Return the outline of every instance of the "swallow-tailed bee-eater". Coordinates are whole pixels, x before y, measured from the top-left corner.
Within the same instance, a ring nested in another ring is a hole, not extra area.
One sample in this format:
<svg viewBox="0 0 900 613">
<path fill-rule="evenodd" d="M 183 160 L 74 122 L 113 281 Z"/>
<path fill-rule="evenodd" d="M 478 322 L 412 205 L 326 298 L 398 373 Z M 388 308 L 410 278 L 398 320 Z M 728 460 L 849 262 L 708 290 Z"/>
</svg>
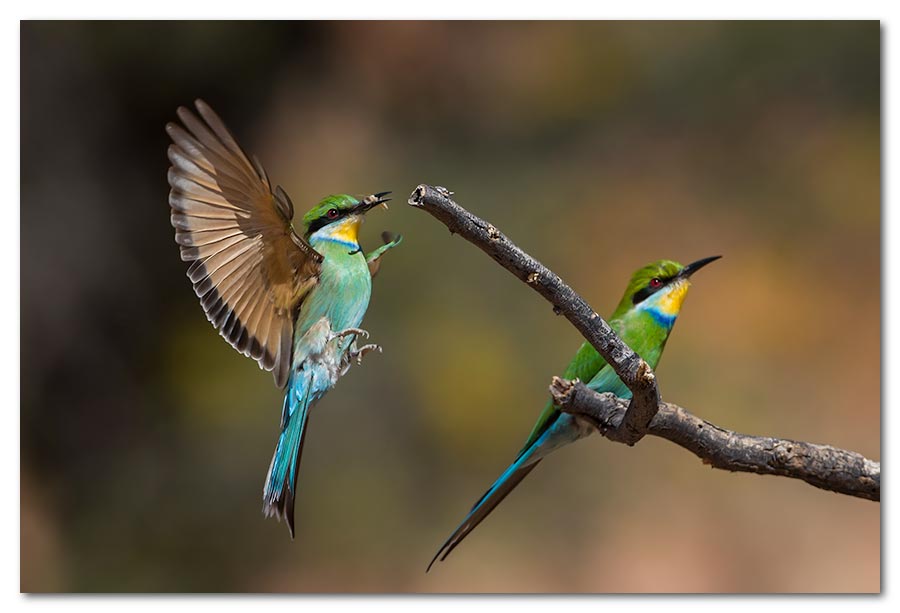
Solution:
<svg viewBox="0 0 900 613">
<path fill-rule="evenodd" d="M 184 106 L 176 113 L 182 124 L 170 123 L 165 127 L 173 143 L 168 148 L 171 218 L 183 260 L 190 263 L 187 273 L 209 321 L 237 351 L 257 361 L 262 369 L 273 372 L 276 385 L 285 389 L 279 437 L 263 490 L 264 514 L 286 520 L 292 539 L 294 534 L 294 501 L 299 464 L 310 408 L 332 388 L 353 362 L 378 346 L 357 346 L 357 338 L 369 336 L 360 326 L 370 299 L 372 278 L 380 264 L 380 257 L 402 240 L 383 233 L 385 244 L 364 256 L 357 238 L 365 213 L 380 205 L 387 209 L 387 191 L 359 199 L 345 194 L 326 197 L 302 218 L 302 231 L 296 232 L 292 224 L 294 210 L 292 202 L 280 185 L 273 189 L 266 173 L 255 157 L 252 162 L 214 111 L 201 100 L 195 101 L 199 117 Z"/>
<path fill-rule="evenodd" d="M 667 260 L 657 261 L 637 270 L 633 275 L 620 302 L 609 320 L 610 325 L 624 342 L 644 359 L 651 368 L 656 368 L 689 288 L 691 274 L 722 256 L 703 258 L 686 266 Z M 428 566 L 429 570 L 437 559 L 444 560 L 481 521 L 551 452 L 593 433 L 595 428 L 583 420 L 559 410 L 549 401 L 514 461 L 477 502 L 458 527 L 443 544 Z M 585 381 L 588 387 L 598 392 L 610 392 L 622 398 L 631 398 L 631 392 L 594 348 L 585 341 L 563 373 L 564 378 Z"/>
</svg>

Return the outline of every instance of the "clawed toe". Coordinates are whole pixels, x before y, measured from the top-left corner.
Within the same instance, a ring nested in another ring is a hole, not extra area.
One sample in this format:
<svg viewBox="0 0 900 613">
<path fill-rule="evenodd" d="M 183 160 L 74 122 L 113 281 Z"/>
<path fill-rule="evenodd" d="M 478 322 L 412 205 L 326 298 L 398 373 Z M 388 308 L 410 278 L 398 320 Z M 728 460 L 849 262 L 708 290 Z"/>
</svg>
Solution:
<svg viewBox="0 0 900 613">
<path fill-rule="evenodd" d="M 350 353 L 350 358 L 356 361 L 357 365 L 360 365 L 362 362 L 362 358 L 367 354 L 373 351 L 382 352 L 382 348 L 376 344 L 367 344 Z"/>
<path fill-rule="evenodd" d="M 332 339 L 345 337 L 349 335 L 355 335 L 362 338 L 369 338 L 370 334 L 366 330 L 359 328 L 348 328 L 338 331 L 333 334 Z"/>
</svg>

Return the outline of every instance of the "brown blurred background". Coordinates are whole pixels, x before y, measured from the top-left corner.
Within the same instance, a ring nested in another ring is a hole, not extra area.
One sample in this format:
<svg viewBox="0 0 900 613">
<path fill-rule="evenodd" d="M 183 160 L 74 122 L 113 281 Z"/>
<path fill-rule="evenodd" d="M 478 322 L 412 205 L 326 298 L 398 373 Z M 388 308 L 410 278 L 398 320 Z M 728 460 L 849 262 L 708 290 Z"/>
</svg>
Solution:
<svg viewBox="0 0 900 613">
<path fill-rule="evenodd" d="M 559 452 L 531 475 L 444 563 L 423 574 L 433 552 L 520 448 L 544 402 L 549 379 L 560 372 L 582 339 L 542 299 L 433 219 L 402 204 L 418 182 L 440 184 L 565 278 L 603 314 L 612 311 L 633 269 L 659 257 L 687 261 L 721 252 L 726 258 L 699 274 L 658 372 L 663 396 L 720 425 L 742 431 L 834 444 L 880 459 L 879 223 L 880 219 L 880 34 L 877 22 L 757 23 L 378 23 L 65 23 L 25 22 L 21 27 L 22 363 L 21 583 L 23 591 L 588 592 L 878 591 L 880 584 L 880 504 L 820 491 L 798 481 L 714 471 L 671 443 L 649 438 L 632 449 L 593 438 Z M 395 190 L 395 207 L 372 215 L 362 234 L 366 248 L 375 247 L 382 228 L 401 232 L 405 243 L 386 257 L 364 325 L 385 350 L 353 369 L 314 411 L 300 472 L 295 543 L 283 525 L 262 518 L 260 492 L 278 430 L 281 397 L 270 376 L 227 346 L 207 322 L 185 276 L 169 221 L 165 123 L 196 97 L 206 98 L 303 211 L 328 193 Z"/>
</svg>

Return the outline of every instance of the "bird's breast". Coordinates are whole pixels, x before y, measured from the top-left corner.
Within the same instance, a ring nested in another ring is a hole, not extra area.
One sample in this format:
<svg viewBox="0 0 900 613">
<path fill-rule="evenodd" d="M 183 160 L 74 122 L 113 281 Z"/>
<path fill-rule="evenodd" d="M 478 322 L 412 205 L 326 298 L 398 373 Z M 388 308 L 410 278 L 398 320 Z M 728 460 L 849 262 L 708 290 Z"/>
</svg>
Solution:
<svg viewBox="0 0 900 613">
<path fill-rule="evenodd" d="M 301 308 L 300 317 L 315 319 L 321 316 L 327 316 L 334 330 L 359 326 L 367 308 L 371 294 L 371 278 L 365 258 L 358 245 L 348 246 L 336 240 L 321 240 L 314 246 L 323 256 L 318 281 L 314 290 Z"/>
</svg>

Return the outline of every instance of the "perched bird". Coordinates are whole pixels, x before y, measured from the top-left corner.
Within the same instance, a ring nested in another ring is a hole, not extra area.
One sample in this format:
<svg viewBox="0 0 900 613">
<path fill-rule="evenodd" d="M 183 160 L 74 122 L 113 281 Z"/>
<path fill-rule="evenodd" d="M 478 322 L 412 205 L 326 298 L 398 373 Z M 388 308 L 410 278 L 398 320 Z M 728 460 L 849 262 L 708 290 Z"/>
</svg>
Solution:
<svg viewBox="0 0 900 613">
<path fill-rule="evenodd" d="M 326 197 L 303 217 L 303 232 L 297 233 L 292 226 L 293 204 L 280 185 L 273 190 L 265 171 L 255 158 L 252 163 L 214 111 L 201 100 L 195 101 L 199 117 L 183 106 L 176 112 L 184 127 L 171 122 L 165 127 L 173 142 L 168 148 L 171 219 L 183 260 L 191 262 L 187 273 L 209 321 L 235 349 L 258 362 L 261 368 L 273 372 L 276 386 L 286 388 L 281 419 L 281 432 L 263 489 L 264 514 L 286 520 L 292 539 L 294 534 L 294 502 L 298 467 L 310 408 L 333 387 L 349 366 L 377 345 L 357 346 L 356 339 L 369 336 L 360 326 L 370 300 L 372 276 L 377 272 L 382 254 L 399 244 L 402 238 L 383 233 L 385 244 L 364 256 L 358 241 L 358 230 L 365 214 L 377 206 L 387 207 L 387 191 L 359 199 L 345 194 Z"/>
<path fill-rule="evenodd" d="M 690 285 L 689 279 L 694 272 L 722 256 L 714 256 L 699 260 L 686 266 L 667 260 L 660 260 L 637 270 L 633 275 L 620 302 L 609 321 L 610 325 L 624 342 L 642 357 L 652 368 L 656 368 Z M 549 400 L 515 460 L 477 502 L 459 526 L 443 544 L 428 566 L 428 571 L 439 557 L 442 562 L 462 540 L 552 451 L 593 433 L 595 428 L 577 417 L 560 411 Z M 631 392 L 594 348 L 586 341 L 577 352 L 563 374 L 564 378 L 586 380 L 588 387 L 599 392 L 610 392 L 622 398 L 631 398 Z"/>
</svg>

